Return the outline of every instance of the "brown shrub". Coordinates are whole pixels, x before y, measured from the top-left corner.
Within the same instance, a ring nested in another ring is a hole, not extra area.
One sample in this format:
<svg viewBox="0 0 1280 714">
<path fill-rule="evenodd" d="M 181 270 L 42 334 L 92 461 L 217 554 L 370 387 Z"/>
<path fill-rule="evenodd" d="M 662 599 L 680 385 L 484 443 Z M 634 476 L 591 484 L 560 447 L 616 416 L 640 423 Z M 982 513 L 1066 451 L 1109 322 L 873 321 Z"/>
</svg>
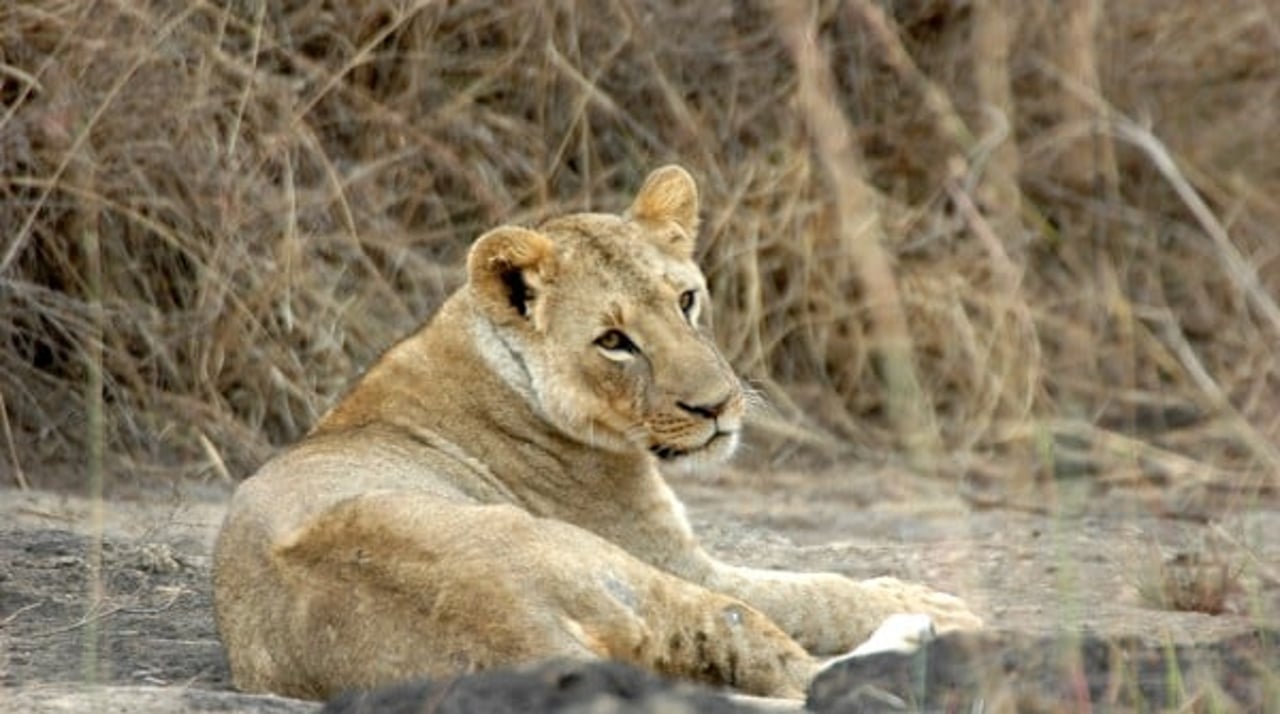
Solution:
<svg viewBox="0 0 1280 714">
<path fill-rule="evenodd" d="M 569 209 L 619 208 L 650 167 L 677 160 L 698 174 L 705 196 L 704 264 L 713 286 L 721 342 L 742 372 L 769 392 L 782 417 L 871 455 L 896 448 L 868 295 L 841 232 L 830 182 L 812 148 L 815 130 L 797 117 L 793 61 L 769 4 L 653 1 L 540 3 L 289 0 L 51 2 L 18 0 L 0 8 L 0 379 L 9 467 L 18 473 L 79 461 L 91 434 L 90 367 L 100 364 L 109 470 L 137 478 L 151 471 L 245 473 L 276 446 L 299 436 L 359 369 L 447 295 L 468 242 L 486 227 Z M 812 16 L 866 181 L 873 190 L 924 401 L 946 450 L 1025 472 L 1043 440 L 1116 431 L 1220 473 L 1268 474 L 1254 483 L 1274 488 L 1280 432 L 1280 327 L 1272 312 L 1280 281 L 1275 235 L 1280 196 L 1280 46 L 1273 19 L 1255 2 L 1108 3 L 1099 18 L 1087 0 L 1050 6 L 964 2 L 901 0 L 883 17 L 868 0 L 821 3 Z M 1130 458 L 1097 447 L 1098 468 Z M 1196 215 L 1187 190 L 1207 202 Z M 1166 149 L 1176 170 L 1160 172 Z M 1137 135 L 1168 144 L 1133 145 Z"/>
</svg>

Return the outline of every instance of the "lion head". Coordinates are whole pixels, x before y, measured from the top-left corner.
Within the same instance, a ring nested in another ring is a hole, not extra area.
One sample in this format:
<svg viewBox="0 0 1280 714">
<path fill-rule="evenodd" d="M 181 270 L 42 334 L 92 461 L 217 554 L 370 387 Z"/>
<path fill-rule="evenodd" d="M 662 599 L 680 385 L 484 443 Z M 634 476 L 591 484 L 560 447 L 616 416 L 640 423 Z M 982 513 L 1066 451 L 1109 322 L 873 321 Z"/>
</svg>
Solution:
<svg viewBox="0 0 1280 714">
<path fill-rule="evenodd" d="M 709 301 L 705 279 L 693 258 L 698 220 L 697 186 L 686 170 L 672 165 L 651 173 L 625 214 L 581 213 L 555 218 L 533 228 L 501 226 L 478 238 L 468 255 L 468 290 L 477 309 L 473 332 L 489 365 L 553 426 L 577 440 L 614 452 L 645 451 L 664 462 L 687 464 L 723 461 L 737 446 L 745 404 L 743 386 L 716 347 L 709 331 Z"/>
</svg>

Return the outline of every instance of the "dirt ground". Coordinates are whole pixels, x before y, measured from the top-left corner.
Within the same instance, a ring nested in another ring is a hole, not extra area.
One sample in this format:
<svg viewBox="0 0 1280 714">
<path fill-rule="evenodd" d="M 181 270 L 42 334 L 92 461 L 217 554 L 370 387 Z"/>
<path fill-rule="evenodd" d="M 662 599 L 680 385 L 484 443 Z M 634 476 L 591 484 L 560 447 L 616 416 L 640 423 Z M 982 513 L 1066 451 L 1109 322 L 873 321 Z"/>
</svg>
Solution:
<svg viewBox="0 0 1280 714">
<path fill-rule="evenodd" d="M 1280 504 L 1254 501 L 1248 508 L 1224 509 L 1207 522 L 1148 515 L 1139 499 L 1123 493 L 1085 493 L 1086 486 L 1065 484 L 1046 512 L 995 507 L 974 510 L 949 493 L 952 489 L 900 473 L 833 470 L 761 474 L 730 470 L 718 475 L 672 478 L 705 542 L 726 560 L 762 567 L 835 570 L 858 578 L 888 574 L 921 581 L 964 596 L 984 615 L 991 631 L 1031 636 L 1083 630 L 1109 638 L 1133 637 L 1155 645 L 1200 643 L 1278 627 L 1280 590 Z M 105 502 L 100 510 L 84 499 L 41 491 L 0 490 L 0 711 L 126 711 L 145 700 L 153 710 L 308 711 L 315 706 L 281 699 L 232 695 L 210 609 L 210 550 L 229 490 L 215 485 Z M 1233 584 L 1218 615 L 1157 609 L 1142 593 L 1170 573 L 1201 567 L 1226 568 Z M 90 536 L 99 530 L 104 535 L 100 561 L 95 559 Z M 114 688 L 88 691 L 75 685 L 90 678 Z"/>
</svg>

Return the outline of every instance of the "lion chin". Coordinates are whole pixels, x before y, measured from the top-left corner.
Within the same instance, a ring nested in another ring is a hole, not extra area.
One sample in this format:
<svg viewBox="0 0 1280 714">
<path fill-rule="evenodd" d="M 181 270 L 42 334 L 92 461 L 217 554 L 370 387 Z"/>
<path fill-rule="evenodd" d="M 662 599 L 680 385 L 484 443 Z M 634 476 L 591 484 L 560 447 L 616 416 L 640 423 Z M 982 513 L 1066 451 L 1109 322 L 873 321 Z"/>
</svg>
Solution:
<svg viewBox="0 0 1280 714">
<path fill-rule="evenodd" d="M 789 573 L 740 567 L 717 560 L 699 545 L 662 469 L 697 470 L 725 462 L 736 449 L 749 396 L 712 339 L 706 282 L 694 259 L 699 210 L 697 188 L 686 170 L 672 165 L 651 173 L 625 212 L 563 215 L 533 227 L 499 226 L 476 239 L 467 256 L 465 283 L 418 329 L 385 352 L 299 442 L 280 452 L 238 486 L 219 533 L 213 561 L 216 622 L 237 688 L 313 698 L 420 677 L 447 678 L 472 670 L 552 658 L 618 658 L 655 671 L 767 696 L 799 698 L 830 655 L 849 651 L 893 613 L 922 612 L 941 630 L 977 626 L 979 620 L 955 597 L 886 577 L 860 582 L 830 573 Z"/>
<path fill-rule="evenodd" d="M 664 468 L 688 472 L 694 472 L 722 464 L 731 458 L 739 445 L 739 431 L 717 430 L 700 443 L 685 447 L 659 443 L 652 444 L 648 448 Z"/>
</svg>

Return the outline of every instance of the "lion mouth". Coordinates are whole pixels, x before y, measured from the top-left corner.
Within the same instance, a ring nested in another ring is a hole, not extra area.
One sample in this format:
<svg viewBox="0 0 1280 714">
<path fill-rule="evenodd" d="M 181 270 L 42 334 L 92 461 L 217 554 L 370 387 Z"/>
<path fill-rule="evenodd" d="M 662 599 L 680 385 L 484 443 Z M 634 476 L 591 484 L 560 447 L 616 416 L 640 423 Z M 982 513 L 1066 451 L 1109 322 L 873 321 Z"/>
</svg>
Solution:
<svg viewBox="0 0 1280 714">
<path fill-rule="evenodd" d="M 700 444 L 692 447 L 685 448 L 662 444 L 655 444 L 649 447 L 650 452 L 663 461 L 672 461 L 704 451 L 710 448 L 720 440 L 732 437 L 735 432 L 722 430 L 718 430 Z"/>
</svg>

